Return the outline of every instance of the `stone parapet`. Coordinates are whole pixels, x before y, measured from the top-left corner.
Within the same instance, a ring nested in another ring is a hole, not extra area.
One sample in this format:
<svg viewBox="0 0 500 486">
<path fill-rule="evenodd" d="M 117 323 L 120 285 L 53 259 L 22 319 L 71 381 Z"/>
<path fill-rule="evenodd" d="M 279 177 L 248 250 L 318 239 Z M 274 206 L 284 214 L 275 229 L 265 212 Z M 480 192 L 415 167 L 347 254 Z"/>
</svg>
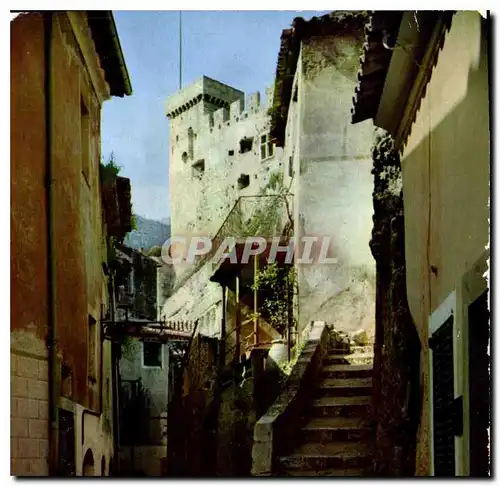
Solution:
<svg viewBox="0 0 500 486">
<path fill-rule="evenodd" d="M 295 364 L 283 390 L 269 410 L 259 419 L 254 428 L 254 436 L 252 454 L 252 476 L 272 476 L 274 462 L 278 455 L 283 454 L 292 443 L 295 433 L 299 430 L 301 416 L 316 377 L 322 365 L 323 359 L 327 352 L 330 337 L 326 323 L 320 321 L 312 323 L 299 358 Z"/>
</svg>

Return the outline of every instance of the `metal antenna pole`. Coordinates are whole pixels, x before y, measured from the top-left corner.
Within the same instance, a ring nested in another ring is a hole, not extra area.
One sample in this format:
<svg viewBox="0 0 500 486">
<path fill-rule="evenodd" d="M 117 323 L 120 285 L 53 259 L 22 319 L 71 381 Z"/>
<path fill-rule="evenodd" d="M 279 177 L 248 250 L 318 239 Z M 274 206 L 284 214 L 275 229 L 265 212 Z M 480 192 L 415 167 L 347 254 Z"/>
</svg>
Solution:
<svg viewBox="0 0 500 486">
<path fill-rule="evenodd" d="M 182 89 L 182 11 L 179 11 L 179 90 Z"/>
</svg>

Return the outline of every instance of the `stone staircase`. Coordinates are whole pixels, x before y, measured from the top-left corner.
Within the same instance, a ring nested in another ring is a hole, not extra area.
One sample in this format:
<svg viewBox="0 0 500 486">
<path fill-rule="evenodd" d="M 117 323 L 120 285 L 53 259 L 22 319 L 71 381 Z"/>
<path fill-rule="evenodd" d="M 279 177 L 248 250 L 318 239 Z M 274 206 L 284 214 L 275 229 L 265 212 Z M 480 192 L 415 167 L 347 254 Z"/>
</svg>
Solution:
<svg viewBox="0 0 500 486">
<path fill-rule="evenodd" d="M 369 414 L 371 398 L 373 354 L 373 346 L 351 346 L 347 344 L 336 343 L 331 346 L 323 362 L 314 394 L 303 418 L 303 422 L 297 436 L 295 447 L 290 454 L 278 458 L 278 476 L 310 477 L 315 476 L 369 476 L 371 467 L 371 440 L 372 432 L 369 421 Z"/>
</svg>

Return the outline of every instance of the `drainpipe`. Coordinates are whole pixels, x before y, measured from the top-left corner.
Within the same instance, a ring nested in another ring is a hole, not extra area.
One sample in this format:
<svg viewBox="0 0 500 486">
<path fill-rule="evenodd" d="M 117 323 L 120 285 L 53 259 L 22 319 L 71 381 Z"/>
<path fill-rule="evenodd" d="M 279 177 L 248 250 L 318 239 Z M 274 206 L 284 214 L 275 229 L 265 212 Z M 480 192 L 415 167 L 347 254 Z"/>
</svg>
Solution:
<svg viewBox="0 0 500 486">
<path fill-rule="evenodd" d="M 48 359 L 49 412 L 49 475 L 54 476 L 58 475 L 59 443 L 58 445 L 59 415 L 58 411 L 60 384 L 60 365 L 57 354 L 58 349 L 57 310 L 56 265 L 54 247 L 54 239 L 53 234 L 55 222 L 54 206 L 55 196 L 54 191 L 52 149 L 52 95 L 53 91 L 52 58 L 53 13 L 47 12 L 43 14 L 44 30 L 45 78 L 44 82 L 45 96 L 45 119 L 46 141 L 45 145 L 46 179 L 47 232 L 47 269 L 48 291 L 48 331 L 47 335 Z"/>
<path fill-rule="evenodd" d="M 119 361 L 118 344 L 112 340 L 111 345 L 112 374 L 113 390 L 113 426 L 115 449 L 115 458 L 114 462 L 116 471 L 121 473 L 120 456 L 120 444 L 121 440 L 120 433 L 120 415 L 119 396 L 120 392 L 119 373 Z M 110 272 L 111 290 L 110 294 L 111 306 L 111 321 L 114 326 L 116 321 L 115 304 L 115 292 L 114 271 Z"/>
</svg>

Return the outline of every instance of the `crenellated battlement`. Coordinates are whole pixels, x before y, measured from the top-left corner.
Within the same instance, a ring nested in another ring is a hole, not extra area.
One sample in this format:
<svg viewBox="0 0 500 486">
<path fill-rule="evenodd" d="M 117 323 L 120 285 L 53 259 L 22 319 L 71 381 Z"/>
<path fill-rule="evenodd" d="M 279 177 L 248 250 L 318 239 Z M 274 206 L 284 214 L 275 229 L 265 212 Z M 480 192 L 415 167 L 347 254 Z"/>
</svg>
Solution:
<svg viewBox="0 0 500 486">
<path fill-rule="evenodd" d="M 273 99 L 273 87 L 266 89 L 266 98 L 265 103 L 261 103 L 261 95 L 259 91 L 251 94 L 246 97 L 246 104 L 244 99 L 240 99 L 230 104 L 229 107 L 223 107 L 218 109 L 213 112 L 204 115 L 204 126 L 197 127 L 201 131 L 208 129 L 222 128 L 234 125 L 254 116 L 266 114 L 272 105 Z"/>
<path fill-rule="evenodd" d="M 207 132 L 233 125 L 256 115 L 267 113 L 273 102 L 273 86 L 266 89 L 265 103 L 262 103 L 260 91 L 247 95 L 245 101 L 245 93 L 204 76 L 167 99 L 166 114 L 169 119 L 173 120 L 185 113 L 189 117 L 190 110 L 195 107 L 202 111 L 197 112 L 196 121 L 193 127 L 199 133 Z"/>
</svg>

